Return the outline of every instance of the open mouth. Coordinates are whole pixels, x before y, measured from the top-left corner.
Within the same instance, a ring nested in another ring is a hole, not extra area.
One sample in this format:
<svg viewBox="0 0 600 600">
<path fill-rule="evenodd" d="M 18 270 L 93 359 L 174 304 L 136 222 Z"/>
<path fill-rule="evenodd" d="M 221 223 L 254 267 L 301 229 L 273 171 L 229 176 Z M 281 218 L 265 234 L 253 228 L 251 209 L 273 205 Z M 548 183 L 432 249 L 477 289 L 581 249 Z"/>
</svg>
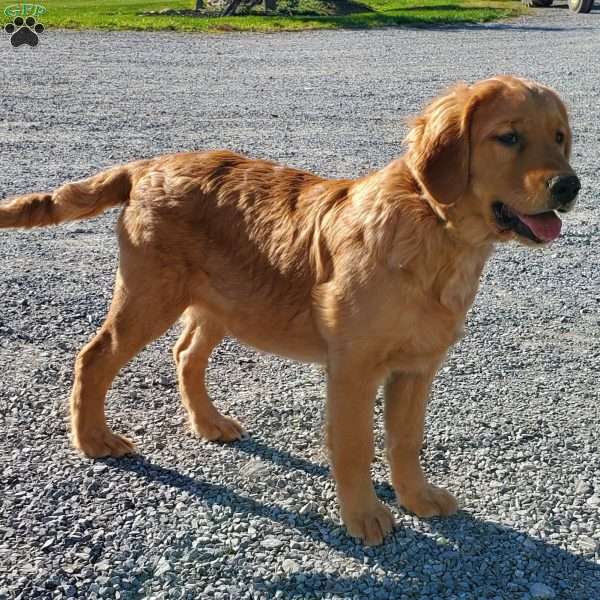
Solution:
<svg viewBox="0 0 600 600">
<path fill-rule="evenodd" d="M 501 202 L 496 202 L 493 206 L 494 215 L 497 225 L 504 231 L 513 231 L 519 235 L 540 244 L 547 243 L 556 239 L 560 235 L 562 222 L 554 211 L 549 211 L 531 215 L 522 214 Z"/>
</svg>

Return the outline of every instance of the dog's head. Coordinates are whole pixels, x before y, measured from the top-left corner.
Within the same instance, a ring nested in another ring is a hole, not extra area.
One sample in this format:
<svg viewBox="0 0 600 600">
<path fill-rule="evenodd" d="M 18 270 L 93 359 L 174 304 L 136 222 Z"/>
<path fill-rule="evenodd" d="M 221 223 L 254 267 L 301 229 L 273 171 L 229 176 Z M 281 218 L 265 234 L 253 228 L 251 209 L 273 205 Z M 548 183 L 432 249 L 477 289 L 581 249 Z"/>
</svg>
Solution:
<svg viewBox="0 0 600 600">
<path fill-rule="evenodd" d="M 581 184 L 568 162 L 571 149 L 571 132 L 565 107 L 556 93 L 547 87 L 517 77 L 501 76 L 479 82 L 473 85 L 459 85 L 434 101 L 415 120 L 407 138 L 408 145 L 407 164 L 422 187 L 434 211 L 462 237 L 475 242 L 518 240 L 531 245 L 544 244 L 557 238 L 561 229 L 561 221 L 556 212 L 567 212 L 572 208 Z"/>
</svg>

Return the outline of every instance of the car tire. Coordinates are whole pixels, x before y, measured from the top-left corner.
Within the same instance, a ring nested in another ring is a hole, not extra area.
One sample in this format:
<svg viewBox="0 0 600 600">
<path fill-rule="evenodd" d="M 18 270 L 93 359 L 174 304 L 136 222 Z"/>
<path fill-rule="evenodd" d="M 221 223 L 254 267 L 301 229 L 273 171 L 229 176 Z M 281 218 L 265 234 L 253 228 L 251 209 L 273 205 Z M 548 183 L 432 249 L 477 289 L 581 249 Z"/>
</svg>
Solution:
<svg viewBox="0 0 600 600">
<path fill-rule="evenodd" d="M 568 4 L 569 8 L 572 12 L 581 13 L 589 13 L 593 6 L 595 0 L 568 0 Z"/>
</svg>

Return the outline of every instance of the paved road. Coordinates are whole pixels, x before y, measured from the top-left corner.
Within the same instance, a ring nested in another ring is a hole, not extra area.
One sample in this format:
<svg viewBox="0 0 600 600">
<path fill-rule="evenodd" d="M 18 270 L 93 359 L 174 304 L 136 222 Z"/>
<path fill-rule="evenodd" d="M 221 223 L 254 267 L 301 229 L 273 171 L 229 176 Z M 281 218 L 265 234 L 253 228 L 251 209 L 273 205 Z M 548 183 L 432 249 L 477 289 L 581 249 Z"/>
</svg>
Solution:
<svg viewBox="0 0 600 600">
<path fill-rule="evenodd" d="M 109 398 L 109 418 L 116 430 L 132 434 L 143 450 L 143 458 L 98 462 L 81 459 L 68 447 L 65 408 L 75 352 L 99 326 L 109 301 L 115 266 L 114 212 L 94 220 L 50 230 L 0 233 L 0 598 L 62 597 L 188 598 L 540 598 L 599 599 L 600 449 L 598 395 L 600 301 L 598 199 L 600 12 L 576 17 L 562 7 L 539 12 L 535 17 L 495 25 L 433 30 L 396 30 L 258 35 L 203 35 L 46 31 L 37 49 L 14 49 L 3 38 L 0 53 L 0 196 L 49 188 L 117 162 L 182 149 L 225 147 L 279 160 L 334 176 L 354 176 L 382 165 L 400 153 L 406 118 L 444 87 L 457 79 L 473 80 L 501 72 L 524 74 L 556 87 L 569 104 L 575 132 L 574 164 L 584 182 L 579 211 L 568 218 L 562 239 L 548 251 L 502 248 L 491 261 L 468 325 L 468 333 L 438 377 L 428 422 L 428 443 L 423 455 L 429 475 L 462 497 L 463 512 L 450 520 L 419 521 L 395 508 L 400 527 L 382 548 L 366 549 L 348 539 L 338 525 L 333 489 L 321 443 L 324 375 L 316 368 L 262 356 L 227 340 L 213 356 L 209 386 L 222 409 L 239 417 L 251 433 L 251 439 L 229 447 L 200 443 L 186 432 L 169 353 L 176 331 L 151 346 L 125 370 Z M 380 432 L 374 474 L 383 497 L 392 503 Z"/>
</svg>

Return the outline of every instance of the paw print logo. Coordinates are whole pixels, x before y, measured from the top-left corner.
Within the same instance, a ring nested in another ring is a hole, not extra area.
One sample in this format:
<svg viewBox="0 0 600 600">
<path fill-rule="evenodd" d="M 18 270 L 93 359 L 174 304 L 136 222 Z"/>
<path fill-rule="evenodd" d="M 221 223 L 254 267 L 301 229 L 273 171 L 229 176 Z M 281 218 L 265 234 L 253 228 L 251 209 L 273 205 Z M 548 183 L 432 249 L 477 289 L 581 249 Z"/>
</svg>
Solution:
<svg viewBox="0 0 600 600">
<path fill-rule="evenodd" d="M 4 29 L 6 33 L 11 34 L 10 42 L 15 47 L 25 44 L 35 47 L 38 43 L 38 34 L 40 34 L 44 31 L 44 27 L 41 23 L 37 23 L 34 17 L 30 16 L 24 19 L 18 15 L 12 22 L 5 25 Z"/>
</svg>

